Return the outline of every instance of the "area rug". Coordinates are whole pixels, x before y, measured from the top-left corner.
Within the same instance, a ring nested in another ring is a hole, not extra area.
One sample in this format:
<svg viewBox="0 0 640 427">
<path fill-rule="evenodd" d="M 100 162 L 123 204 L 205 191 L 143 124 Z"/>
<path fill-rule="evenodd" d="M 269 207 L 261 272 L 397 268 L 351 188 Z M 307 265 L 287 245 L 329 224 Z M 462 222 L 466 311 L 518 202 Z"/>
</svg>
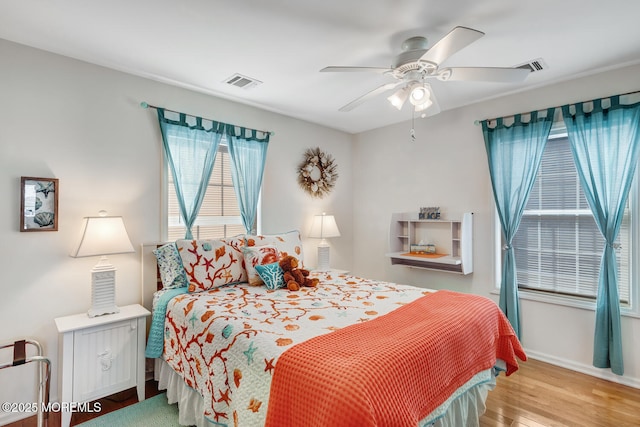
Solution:
<svg viewBox="0 0 640 427">
<path fill-rule="evenodd" d="M 78 425 L 78 427 L 112 427 L 116 426 L 137 427 L 172 427 L 179 426 L 178 421 L 178 411 L 177 404 L 168 405 L 166 394 L 162 393 L 138 403 L 122 408 L 90 420 Z"/>
</svg>

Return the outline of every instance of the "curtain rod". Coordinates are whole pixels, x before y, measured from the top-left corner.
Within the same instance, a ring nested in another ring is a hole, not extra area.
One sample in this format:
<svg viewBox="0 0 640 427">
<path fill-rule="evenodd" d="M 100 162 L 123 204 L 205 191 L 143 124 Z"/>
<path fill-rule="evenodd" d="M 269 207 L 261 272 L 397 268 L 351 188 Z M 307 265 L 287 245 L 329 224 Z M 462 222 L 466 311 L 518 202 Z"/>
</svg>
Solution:
<svg viewBox="0 0 640 427">
<path fill-rule="evenodd" d="M 199 117 L 193 115 L 173 110 L 168 109 L 163 107 L 160 107 L 153 105 L 146 103 L 148 102 L 142 101 L 139 106 L 145 109 L 150 108 L 156 109 L 156 110 L 160 108 L 166 111 L 168 111 L 179 114 L 184 114 L 188 115 L 192 117 Z M 271 136 L 275 135 L 275 132 L 271 131 L 267 131 L 256 129 L 256 131 L 261 132 L 267 134 Z M 218 122 L 218 121 L 206 118 L 202 118 L 213 122 Z"/>
<path fill-rule="evenodd" d="M 616 96 L 624 96 L 636 94 L 640 94 L 640 89 L 620 94 L 605 96 L 606 97 L 597 98 L 586 101 L 579 101 L 571 104 L 574 104 L 593 102 L 600 99 L 610 98 Z M 497 118 L 489 118 L 491 119 L 477 120 L 474 121 L 474 125 L 480 125 L 482 121 L 490 121 L 499 119 Z M 556 106 L 554 107 L 548 107 L 536 110 L 536 111 L 541 112 L 549 109 L 550 108 L 556 108 L 554 109 L 562 108 L 562 106 Z M 513 114 L 511 115 L 500 117 L 504 119 L 509 118 L 514 118 L 517 114 Z M 524 113 L 519 113 L 520 115 L 524 114 L 528 114 L 532 112 L 528 112 Z"/>
</svg>

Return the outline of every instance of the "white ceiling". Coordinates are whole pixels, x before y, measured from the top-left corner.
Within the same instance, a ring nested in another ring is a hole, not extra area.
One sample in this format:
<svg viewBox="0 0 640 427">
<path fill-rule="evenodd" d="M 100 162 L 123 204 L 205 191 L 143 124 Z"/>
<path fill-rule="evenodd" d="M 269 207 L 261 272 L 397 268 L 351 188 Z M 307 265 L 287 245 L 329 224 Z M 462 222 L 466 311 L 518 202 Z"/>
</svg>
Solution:
<svg viewBox="0 0 640 427">
<path fill-rule="evenodd" d="M 94 0 L 2 0 L 0 7 L 0 38 L 141 76 L 188 88 L 345 131 L 355 133 L 411 119 L 408 105 L 400 112 L 388 104 L 385 95 L 380 95 L 350 112 L 339 112 L 339 108 L 370 90 L 390 81 L 390 77 L 372 73 L 319 73 L 327 65 L 343 65 L 388 67 L 404 39 L 417 35 L 428 37 L 430 46 L 457 25 L 482 30 L 486 35 L 449 58 L 444 66 L 509 67 L 540 58 L 547 64 L 546 70 L 529 75 L 523 84 L 433 81 L 432 86 L 443 111 L 482 100 L 640 61 L 640 1 L 636 0 L 326 0 Z M 223 82 L 236 72 L 264 82 L 250 89 L 239 89 Z"/>
</svg>

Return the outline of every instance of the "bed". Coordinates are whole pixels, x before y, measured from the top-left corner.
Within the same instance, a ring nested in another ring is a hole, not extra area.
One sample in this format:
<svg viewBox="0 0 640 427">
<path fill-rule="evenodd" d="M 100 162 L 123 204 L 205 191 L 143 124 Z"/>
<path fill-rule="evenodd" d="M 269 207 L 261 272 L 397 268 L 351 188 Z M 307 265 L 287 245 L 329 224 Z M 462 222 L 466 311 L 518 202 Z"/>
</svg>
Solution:
<svg viewBox="0 0 640 427">
<path fill-rule="evenodd" d="M 252 243 L 270 258 L 266 247 L 276 246 L 277 255 L 294 253 L 300 248 L 290 244 L 290 238 L 263 241 L 244 236 L 234 241 L 179 241 L 174 244 L 187 280 L 186 286 L 164 286 L 154 294 L 152 325 L 147 346 L 147 357 L 157 358 L 155 374 L 161 389 L 166 389 L 169 403 L 179 402 L 180 424 L 204 426 L 278 427 L 295 426 L 443 426 L 477 425 L 488 393 L 495 385 L 495 376 L 502 371 L 509 375 L 518 369 L 518 360 L 527 359 L 505 316 L 490 299 L 448 291 L 438 291 L 326 272 L 311 273 L 320 280 L 318 286 L 294 292 L 272 285 L 268 276 L 264 276 L 267 283 L 257 284 L 255 264 L 260 265 L 262 259 L 247 255 L 247 244 Z"/>
</svg>

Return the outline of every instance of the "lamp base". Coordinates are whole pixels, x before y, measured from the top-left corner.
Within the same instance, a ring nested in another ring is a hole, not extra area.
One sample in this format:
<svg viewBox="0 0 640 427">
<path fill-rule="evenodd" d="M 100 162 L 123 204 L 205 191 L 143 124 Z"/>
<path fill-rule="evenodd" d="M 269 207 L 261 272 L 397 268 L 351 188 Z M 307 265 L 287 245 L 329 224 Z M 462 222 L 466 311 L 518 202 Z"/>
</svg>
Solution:
<svg viewBox="0 0 640 427">
<path fill-rule="evenodd" d="M 92 282 L 92 305 L 88 312 L 88 317 L 94 317 L 109 314 L 117 313 L 120 311 L 115 302 L 115 275 L 116 271 L 115 267 L 107 262 L 104 256 L 97 265 L 91 270 Z"/>
<path fill-rule="evenodd" d="M 317 249 L 317 265 L 316 270 L 321 271 L 326 271 L 330 269 L 330 248 L 328 244 L 324 245 L 320 244 Z"/>
</svg>

